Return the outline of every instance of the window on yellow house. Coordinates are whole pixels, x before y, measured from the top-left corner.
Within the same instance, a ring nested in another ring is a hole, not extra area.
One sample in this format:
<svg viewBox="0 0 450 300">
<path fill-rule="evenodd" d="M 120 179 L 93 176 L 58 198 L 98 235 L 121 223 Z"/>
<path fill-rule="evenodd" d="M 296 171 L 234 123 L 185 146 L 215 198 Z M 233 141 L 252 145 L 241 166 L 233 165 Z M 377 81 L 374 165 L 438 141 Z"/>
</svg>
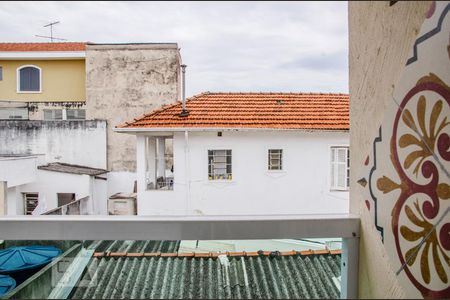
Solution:
<svg viewBox="0 0 450 300">
<path fill-rule="evenodd" d="M 17 74 L 18 78 L 17 79 L 18 84 L 17 91 L 20 92 L 41 92 L 41 69 L 38 67 L 30 65 L 26 65 L 28 66 L 23 66 L 18 69 Z"/>
</svg>

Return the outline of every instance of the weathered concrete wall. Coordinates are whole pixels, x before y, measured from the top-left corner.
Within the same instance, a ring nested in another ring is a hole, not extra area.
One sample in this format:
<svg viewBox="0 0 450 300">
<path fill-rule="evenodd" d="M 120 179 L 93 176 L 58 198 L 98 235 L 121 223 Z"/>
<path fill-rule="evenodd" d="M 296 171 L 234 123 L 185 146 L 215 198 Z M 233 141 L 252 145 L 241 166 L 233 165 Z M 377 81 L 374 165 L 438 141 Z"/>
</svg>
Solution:
<svg viewBox="0 0 450 300">
<path fill-rule="evenodd" d="M 106 121 L 101 120 L 83 121 L 12 121 L 0 120 L 0 154 L 45 154 L 44 162 L 61 162 L 99 168 L 106 168 Z"/>
<path fill-rule="evenodd" d="M 88 45 L 86 55 L 86 81 L 87 119 L 106 119 L 108 124 L 107 137 L 108 170 L 113 171 L 124 171 L 135 172 L 136 168 L 135 149 L 136 141 L 135 136 L 112 132 L 115 126 L 148 112 L 163 105 L 171 103 L 179 99 L 179 76 L 180 56 L 177 44 L 138 44 L 136 45 Z"/>
<path fill-rule="evenodd" d="M 405 293 L 391 269 L 383 246 L 366 210 L 362 208 L 363 199 L 359 195 L 354 193 L 364 160 L 369 152 L 369 148 L 375 133 L 382 121 L 384 111 L 387 105 L 391 101 L 394 87 L 398 81 L 415 38 L 425 17 L 426 11 L 432 2 L 398 2 L 390 7 L 389 1 L 377 2 L 349 2 L 349 20 L 350 114 L 351 127 L 350 134 L 351 171 L 350 202 L 350 212 L 361 214 L 362 233 L 361 238 L 359 276 L 359 298 L 405 298 Z"/>
</svg>

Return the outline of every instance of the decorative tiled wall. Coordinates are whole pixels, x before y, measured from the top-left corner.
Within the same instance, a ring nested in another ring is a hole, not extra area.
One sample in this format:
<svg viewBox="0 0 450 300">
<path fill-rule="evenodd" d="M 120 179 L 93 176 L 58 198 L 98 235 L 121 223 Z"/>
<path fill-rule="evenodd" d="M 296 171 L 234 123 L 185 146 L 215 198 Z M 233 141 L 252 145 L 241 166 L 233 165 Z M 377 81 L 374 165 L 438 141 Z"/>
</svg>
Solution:
<svg viewBox="0 0 450 300">
<path fill-rule="evenodd" d="M 365 204 L 371 215 L 389 256 L 392 266 L 409 297 L 442 298 L 450 298 L 450 1 L 430 2 L 430 8 L 412 49 L 400 81 L 395 87 L 392 99 L 384 114 L 384 121 L 374 136 L 372 148 L 364 163 L 364 170 L 357 182 L 363 187 Z"/>
</svg>

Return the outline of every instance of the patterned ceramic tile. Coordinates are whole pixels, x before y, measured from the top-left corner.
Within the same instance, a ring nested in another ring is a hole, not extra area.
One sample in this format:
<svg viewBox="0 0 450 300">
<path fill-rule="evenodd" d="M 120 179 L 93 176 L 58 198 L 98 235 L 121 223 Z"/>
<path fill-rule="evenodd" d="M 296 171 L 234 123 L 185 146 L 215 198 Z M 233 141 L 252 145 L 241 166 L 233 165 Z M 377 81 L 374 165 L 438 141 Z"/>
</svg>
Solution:
<svg viewBox="0 0 450 300">
<path fill-rule="evenodd" d="M 393 269 L 410 297 L 441 298 L 450 298 L 450 106 L 450 2 L 432 2 L 432 3 L 404 70 L 402 77 L 395 89 L 393 101 L 385 112 L 384 120 L 374 139 L 371 152 L 364 163 L 364 172 L 358 182 L 363 188 L 364 200 L 389 256 Z"/>
</svg>

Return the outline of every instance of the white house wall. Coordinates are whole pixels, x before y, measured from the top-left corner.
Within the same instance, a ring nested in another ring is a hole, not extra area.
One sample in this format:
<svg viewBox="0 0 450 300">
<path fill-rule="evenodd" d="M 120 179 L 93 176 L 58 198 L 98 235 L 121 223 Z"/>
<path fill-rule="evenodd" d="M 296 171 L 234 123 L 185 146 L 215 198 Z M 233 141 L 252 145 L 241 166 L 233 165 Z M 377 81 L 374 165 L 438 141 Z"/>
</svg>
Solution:
<svg viewBox="0 0 450 300">
<path fill-rule="evenodd" d="M 91 178 L 92 182 L 94 207 L 94 214 L 106 215 L 108 214 L 107 209 L 107 203 L 108 205 L 107 198 L 108 180 L 97 179 L 92 177 Z"/>
<path fill-rule="evenodd" d="M 32 156 L 26 157 L 4 157 L 0 158 L 0 181 L 6 181 L 8 188 L 32 182 L 36 180 L 37 172 L 37 165 L 39 161 L 38 157 Z"/>
<path fill-rule="evenodd" d="M 240 214 L 306 214 L 349 213 L 348 191 L 330 191 L 330 146 L 348 146 L 348 132 L 329 132 L 269 131 L 265 132 L 243 131 L 240 132 L 223 132 L 222 137 L 218 137 L 216 132 L 189 132 L 188 137 L 189 152 L 185 152 L 186 138 L 184 133 L 174 133 L 174 191 L 145 190 L 145 156 L 144 137 L 138 136 L 137 170 L 138 182 L 138 215 L 176 214 L 204 214 L 217 215 Z M 215 149 L 232 149 L 232 181 L 209 181 L 208 176 L 208 160 L 207 151 Z M 268 149 L 283 149 L 283 171 L 267 171 Z"/>
<path fill-rule="evenodd" d="M 37 181 L 17 187 L 15 199 L 17 203 L 24 202 L 22 193 L 32 193 L 39 192 L 39 201 L 45 198 L 46 204 L 46 211 L 57 207 L 57 193 L 75 193 L 75 199 L 85 198 L 83 197 L 91 196 L 90 177 L 89 175 L 78 175 L 66 173 L 38 170 Z M 23 214 L 23 203 L 22 205 L 22 210 L 16 210 L 16 214 Z M 8 209 L 9 214 L 13 212 Z"/>
</svg>

